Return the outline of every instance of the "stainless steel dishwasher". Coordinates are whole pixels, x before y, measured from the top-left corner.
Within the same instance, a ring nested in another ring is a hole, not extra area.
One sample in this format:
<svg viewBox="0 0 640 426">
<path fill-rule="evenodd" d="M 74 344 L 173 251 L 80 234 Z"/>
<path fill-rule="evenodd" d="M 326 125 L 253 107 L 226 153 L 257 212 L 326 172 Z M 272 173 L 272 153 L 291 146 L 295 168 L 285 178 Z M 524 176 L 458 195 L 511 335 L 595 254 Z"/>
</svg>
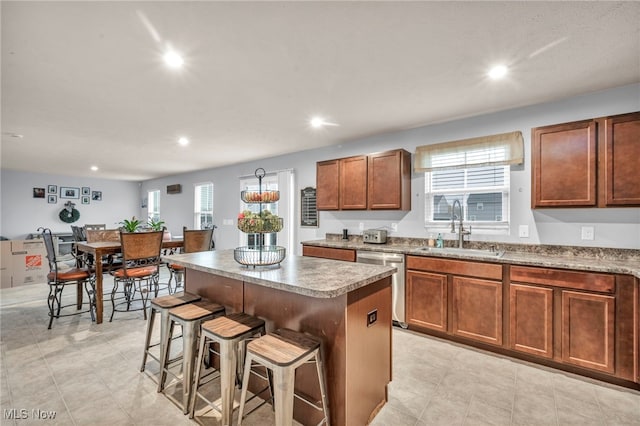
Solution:
<svg viewBox="0 0 640 426">
<path fill-rule="evenodd" d="M 391 253 L 371 251 L 356 251 L 356 262 L 363 263 L 392 266 L 397 268 L 397 272 L 392 275 L 392 317 L 394 325 L 398 325 L 403 328 L 407 328 L 405 313 L 405 279 L 404 254 Z"/>
</svg>

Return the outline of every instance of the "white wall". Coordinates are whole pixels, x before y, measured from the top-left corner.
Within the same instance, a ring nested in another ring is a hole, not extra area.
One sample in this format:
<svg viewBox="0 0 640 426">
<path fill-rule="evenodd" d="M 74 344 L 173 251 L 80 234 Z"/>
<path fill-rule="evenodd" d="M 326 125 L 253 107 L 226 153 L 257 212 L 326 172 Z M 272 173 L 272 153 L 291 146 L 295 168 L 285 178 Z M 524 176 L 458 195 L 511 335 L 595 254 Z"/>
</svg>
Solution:
<svg viewBox="0 0 640 426">
<path fill-rule="evenodd" d="M 8 170 L 4 169 L 0 172 L 1 206 L 0 235 L 10 239 L 23 239 L 29 234 L 37 232 L 38 227 L 48 227 L 54 232 L 71 232 L 70 225 L 60 220 L 58 215 L 67 200 L 59 197 L 60 186 L 80 188 L 89 187 L 93 190 L 102 192 L 102 201 L 92 201 L 88 204 L 82 204 L 80 199 L 70 200 L 76 204 L 75 208 L 80 212 L 80 218 L 75 224 L 82 226 L 86 223 L 104 223 L 109 228 L 116 228 L 119 221 L 139 213 L 139 183 L 101 179 L 83 178 Z M 48 185 L 58 185 L 58 198 L 56 204 L 49 204 L 46 198 L 32 198 L 33 187 L 47 188 Z"/>
<path fill-rule="evenodd" d="M 600 92 L 582 95 L 556 102 L 526 107 L 371 137 L 339 145 L 225 167 L 190 173 L 143 182 L 142 194 L 151 189 L 161 189 L 161 215 L 173 234 L 180 234 L 183 226 L 193 227 L 193 187 L 195 183 L 210 181 L 214 183 L 214 223 L 219 226 L 216 232 L 217 248 L 231 248 L 237 245 L 239 232 L 234 225 L 223 225 L 223 218 L 235 220 L 239 207 L 239 176 L 251 174 L 258 166 L 270 171 L 293 168 L 296 174 L 296 224 L 300 223 L 299 199 L 300 190 L 308 186 L 315 187 L 315 162 L 324 160 L 399 148 L 414 152 L 416 146 L 472 137 L 520 130 L 524 136 L 526 157 L 524 166 L 512 167 L 511 180 L 511 235 L 493 236 L 473 234 L 471 240 L 481 240 L 530 244 L 568 245 L 640 249 L 640 208 L 543 209 L 532 211 L 530 207 L 531 188 L 530 137 L 532 127 L 566 122 L 640 110 L 640 83 Z M 389 226 L 393 222 L 398 223 L 398 230 L 390 236 L 428 237 L 424 225 L 424 175 L 413 173 L 412 178 L 412 210 L 408 212 L 375 211 L 320 212 L 320 228 L 294 228 L 296 242 L 324 238 L 326 232 L 339 233 L 346 227 L 350 233 L 359 233 L 358 226 L 361 221 L 366 228 Z M 594 226 L 596 238 L 592 241 L 581 241 L 581 229 L 583 225 Z M 166 185 L 181 183 L 184 191 L 178 195 L 166 195 Z M 518 225 L 529 225 L 530 238 L 518 238 Z M 452 234 L 444 234 L 445 238 L 453 238 Z"/>
</svg>

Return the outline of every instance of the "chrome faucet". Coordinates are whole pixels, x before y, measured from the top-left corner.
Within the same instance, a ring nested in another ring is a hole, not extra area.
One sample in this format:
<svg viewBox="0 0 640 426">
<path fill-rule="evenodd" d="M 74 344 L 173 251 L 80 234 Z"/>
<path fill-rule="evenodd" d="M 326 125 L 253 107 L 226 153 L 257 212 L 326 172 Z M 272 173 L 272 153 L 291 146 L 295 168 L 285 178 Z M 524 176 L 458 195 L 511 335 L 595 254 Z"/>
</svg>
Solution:
<svg viewBox="0 0 640 426">
<path fill-rule="evenodd" d="M 459 210 L 459 217 L 458 238 L 458 247 L 463 249 L 464 235 L 471 235 L 471 226 L 469 226 L 469 230 L 464 230 L 463 219 L 463 209 L 459 200 L 455 199 L 452 206 L 451 215 L 451 232 L 454 233 L 456 232 L 455 227 L 455 207 L 457 203 Z"/>
</svg>

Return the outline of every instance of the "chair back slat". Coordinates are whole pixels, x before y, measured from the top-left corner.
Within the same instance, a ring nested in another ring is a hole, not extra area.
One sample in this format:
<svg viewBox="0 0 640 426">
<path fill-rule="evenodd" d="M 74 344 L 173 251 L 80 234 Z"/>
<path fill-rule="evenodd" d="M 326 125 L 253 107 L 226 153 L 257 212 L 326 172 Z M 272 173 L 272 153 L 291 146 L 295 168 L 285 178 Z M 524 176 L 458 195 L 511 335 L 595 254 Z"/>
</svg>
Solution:
<svg viewBox="0 0 640 426">
<path fill-rule="evenodd" d="M 117 229 L 100 230 L 96 230 L 86 229 L 85 234 L 86 240 L 88 243 L 108 241 L 113 242 L 120 242 L 120 231 Z"/>
<path fill-rule="evenodd" d="M 106 224 L 85 224 L 84 227 L 85 230 L 105 230 L 106 228 Z"/>
<path fill-rule="evenodd" d="M 213 235 L 213 229 L 201 230 L 188 230 L 185 226 L 183 229 L 183 253 L 189 253 L 207 251 L 211 250 L 212 239 Z"/>
<path fill-rule="evenodd" d="M 44 242 L 45 248 L 46 249 L 50 272 L 57 273 L 57 262 L 53 238 L 50 228 L 40 228 L 37 230 L 41 230 L 42 234 L 42 238 Z"/>
<path fill-rule="evenodd" d="M 161 252 L 163 231 L 139 232 L 128 233 L 120 231 L 120 237 L 123 257 L 125 268 L 129 267 L 159 265 Z"/>
</svg>

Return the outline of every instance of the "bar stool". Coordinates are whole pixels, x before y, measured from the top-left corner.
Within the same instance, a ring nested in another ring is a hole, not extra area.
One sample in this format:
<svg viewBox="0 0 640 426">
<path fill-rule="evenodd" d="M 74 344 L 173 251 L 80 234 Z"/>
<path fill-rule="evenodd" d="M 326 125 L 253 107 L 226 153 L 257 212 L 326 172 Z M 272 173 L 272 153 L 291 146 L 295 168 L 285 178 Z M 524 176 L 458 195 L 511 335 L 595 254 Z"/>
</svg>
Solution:
<svg viewBox="0 0 640 426">
<path fill-rule="evenodd" d="M 212 408 L 221 413 L 223 426 L 231 425 L 236 381 L 237 377 L 236 372 L 238 367 L 242 367 L 242 357 L 238 365 L 238 352 L 243 353 L 243 343 L 257 335 L 262 335 L 266 333 L 264 320 L 242 313 L 233 313 L 226 316 L 216 318 L 202 324 L 198 356 L 196 364 L 195 383 L 190 402 L 190 418 L 194 417 L 196 401 L 196 397 L 200 397 Z M 200 377 L 206 345 L 214 342 L 219 344 L 220 365 L 219 369 L 221 392 L 221 401 L 219 407 L 213 402 L 208 400 L 203 394 L 199 392 L 199 388 L 212 380 L 202 381 L 208 377 Z"/>
<path fill-rule="evenodd" d="M 182 364 L 183 402 L 182 403 L 183 413 L 187 415 L 193 379 L 195 353 L 198 334 L 201 324 L 205 321 L 224 315 L 225 311 L 224 307 L 218 304 L 205 300 L 191 303 L 176 307 L 169 310 L 169 329 L 165 337 L 163 346 L 165 351 L 163 356 L 164 362 L 162 366 L 159 380 L 158 393 L 164 390 L 167 373 L 169 373 L 169 357 L 174 325 L 178 324 L 182 326 L 183 351 Z"/>
<path fill-rule="evenodd" d="M 182 292 L 164 296 L 153 298 L 150 303 L 149 316 L 145 341 L 145 345 L 140 372 L 144 372 L 146 367 L 147 357 L 148 356 L 157 361 L 161 368 L 165 365 L 165 361 L 164 357 L 165 353 L 163 345 L 169 328 L 169 310 L 176 307 L 202 300 L 200 296 Z M 154 325 L 155 315 L 160 312 L 160 338 L 157 344 L 150 344 Z M 160 345 L 160 358 L 155 357 L 149 350 Z M 159 386 L 160 388 L 160 380 L 157 380 Z"/>
<path fill-rule="evenodd" d="M 296 397 L 319 411 L 323 412 L 324 417 L 319 424 L 324 423 L 329 426 L 329 417 L 324 370 L 320 353 L 321 345 L 320 340 L 313 336 L 287 329 L 280 329 L 250 342 L 247 346 L 247 351 L 243 375 L 242 388 L 238 418 L 238 426 L 242 421 L 247 389 L 253 361 L 273 371 L 274 382 L 273 386 L 274 392 L 275 424 L 279 426 L 291 426 L 293 422 L 293 407 L 294 397 Z M 308 362 L 315 362 L 321 395 L 321 407 L 304 396 L 294 393 L 295 369 Z"/>
</svg>

